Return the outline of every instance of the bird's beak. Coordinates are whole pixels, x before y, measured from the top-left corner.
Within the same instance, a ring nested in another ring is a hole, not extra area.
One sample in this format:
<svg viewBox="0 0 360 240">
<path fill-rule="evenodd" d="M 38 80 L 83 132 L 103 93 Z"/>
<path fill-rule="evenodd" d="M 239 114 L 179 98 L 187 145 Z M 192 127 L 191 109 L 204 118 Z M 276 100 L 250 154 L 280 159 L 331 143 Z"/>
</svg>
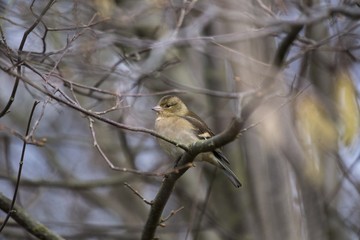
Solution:
<svg viewBox="0 0 360 240">
<path fill-rule="evenodd" d="M 162 110 L 162 107 L 158 105 L 154 107 L 153 106 L 152 110 L 158 113 L 159 112 Z"/>
</svg>

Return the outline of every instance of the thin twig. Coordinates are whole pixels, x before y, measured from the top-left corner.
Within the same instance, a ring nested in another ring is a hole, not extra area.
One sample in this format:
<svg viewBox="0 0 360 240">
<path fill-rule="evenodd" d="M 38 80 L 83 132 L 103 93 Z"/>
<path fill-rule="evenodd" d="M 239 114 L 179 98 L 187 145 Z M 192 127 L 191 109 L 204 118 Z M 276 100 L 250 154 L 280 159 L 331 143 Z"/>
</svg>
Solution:
<svg viewBox="0 0 360 240">
<path fill-rule="evenodd" d="M 124 182 L 124 185 L 128 188 L 137 196 L 143 201 L 147 204 L 150 205 L 152 205 L 152 201 L 149 201 L 147 200 L 143 197 L 141 195 L 138 191 L 134 189 L 131 185 L 126 182 Z"/>
<path fill-rule="evenodd" d="M 122 129 L 135 132 L 139 132 L 146 133 L 161 139 L 174 145 L 188 152 L 188 146 L 184 145 L 185 144 L 180 144 L 157 133 L 156 131 L 145 128 L 139 127 L 135 127 L 123 124 L 101 116 L 94 113 L 74 103 L 74 101 L 67 101 L 42 88 L 29 79 L 24 76 L 20 75 L 15 72 L 4 67 L 0 65 L 0 69 L 6 72 L 10 75 L 18 77 L 25 82 L 30 86 L 44 94 L 61 103 L 86 115 L 94 118 L 111 125 Z"/>
<path fill-rule="evenodd" d="M 102 111 L 92 111 L 93 112 L 97 115 L 104 115 L 110 112 L 118 110 L 120 107 L 120 102 L 119 98 L 116 98 L 115 103 L 115 105 L 109 108 Z M 125 105 L 124 108 L 126 107 Z M 88 110 L 90 111 L 92 110 Z"/>
<path fill-rule="evenodd" d="M 166 226 L 165 223 L 167 221 L 173 216 L 177 214 L 180 211 L 184 209 L 184 206 L 181 206 L 181 207 L 175 210 L 172 210 L 168 216 L 164 218 L 161 219 L 159 225 L 159 226 L 164 227 Z"/>
<path fill-rule="evenodd" d="M 18 51 L 20 53 L 22 51 L 28 36 L 35 28 L 40 22 L 42 18 L 45 14 L 50 8 L 55 1 L 56 0 L 50 0 L 43 10 L 34 23 L 24 32 Z M 20 80 L 19 77 L 16 77 L 12 92 L 10 97 L 6 105 L 2 111 L 0 113 L 0 118 L 6 114 L 9 110 L 11 106 L 14 101 L 18 86 Z M 17 62 L 18 66 L 17 67 L 17 71 L 18 75 L 21 75 L 21 64 L 19 64 L 23 61 L 20 59 L 20 54 L 19 54 L 18 55 Z"/>
<path fill-rule="evenodd" d="M 36 139 L 34 137 L 28 138 L 17 131 L 8 127 L 4 125 L 0 124 L 0 131 L 4 131 L 22 140 L 22 141 L 26 141 L 28 145 L 29 144 L 39 146 L 44 146 L 45 142 L 46 142 L 46 138 Z"/>
<path fill-rule="evenodd" d="M 47 97 L 47 98 L 43 104 L 42 107 L 42 109 L 37 120 L 35 122 L 28 136 L 26 137 L 32 139 L 35 134 L 36 129 L 37 129 L 39 124 L 45 113 L 45 109 L 48 103 L 50 102 L 51 98 Z"/>
<path fill-rule="evenodd" d="M 89 121 L 89 126 L 91 133 L 93 141 L 93 145 L 103 158 L 111 169 L 114 170 L 123 172 L 127 172 L 146 176 L 164 176 L 168 174 L 175 173 L 176 173 L 186 168 L 189 168 L 193 166 L 192 162 L 186 165 L 177 167 L 170 170 L 162 173 L 146 172 L 136 170 L 122 167 L 118 167 L 113 164 L 112 162 L 106 155 L 100 146 L 97 141 L 97 139 L 93 124 L 94 120 L 90 117 L 88 117 Z"/>
<path fill-rule="evenodd" d="M 6 225 L 9 219 L 14 212 L 14 207 L 18 191 L 20 183 L 20 181 L 22 170 L 24 160 L 25 152 L 27 144 L 27 141 L 23 141 L 23 145 L 19 166 L 18 172 L 17 179 L 13 196 L 12 200 L 11 205 L 7 214 L 7 215 L 4 220 L 3 223 L 0 228 L 0 232 L 2 232 L 2 231 Z M 30 126 L 34 111 L 39 101 L 35 101 L 32 108 L 29 118 L 26 131 L 26 136 L 28 135 L 30 128 Z"/>
</svg>

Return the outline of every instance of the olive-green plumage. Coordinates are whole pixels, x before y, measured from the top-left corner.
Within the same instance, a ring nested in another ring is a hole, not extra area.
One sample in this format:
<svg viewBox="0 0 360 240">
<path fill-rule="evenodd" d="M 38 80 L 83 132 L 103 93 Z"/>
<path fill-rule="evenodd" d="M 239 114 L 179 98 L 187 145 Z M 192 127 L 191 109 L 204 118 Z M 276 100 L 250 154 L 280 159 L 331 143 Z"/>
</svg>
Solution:
<svg viewBox="0 0 360 240">
<path fill-rule="evenodd" d="M 166 96 L 161 98 L 157 106 L 152 109 L 158 114 L 155 123 L 155 130 L 161 135 L 178 143 L 185 145 L 189 145 L 197 141 L 206 139 L 214 136 L 212 131 L 200 117 L 188 109 L 181 99 L 175 96 Z M 230 169 L 229 162 L 220 149 L 216 149 L 216 150 L 199 154 L 195 159 L 197 161 L 206 161 L 222 169 L 234 186 L 239 187 L 242 185 L 234 173 Z M 173 158 L 178 160 L 184 152 L 184 150 L 174 145 L 163 140 L 159 139 L 159 145 Z"/>
</svg>

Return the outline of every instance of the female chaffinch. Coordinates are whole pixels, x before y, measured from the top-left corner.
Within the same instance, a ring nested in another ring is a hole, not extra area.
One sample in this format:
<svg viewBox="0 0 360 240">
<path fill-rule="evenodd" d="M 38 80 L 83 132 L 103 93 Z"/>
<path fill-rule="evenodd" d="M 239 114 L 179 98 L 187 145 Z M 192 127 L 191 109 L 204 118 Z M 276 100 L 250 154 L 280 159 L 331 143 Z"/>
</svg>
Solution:
<svg viewBox="0 0 360 240">
<path fill-rule="evenodd" d="M 181 99 L 175 96 L 165 96 L 159 100 L 159 104 L 151 109 L 157 112 L 157 117 L 155 123 L 155 130 L 161 135 L 180 144 L 189 145 L 199 140 L 211 138 L 214 134 L 211 130 L 201 118 L 187 108 L 187 106 L 183 103 Z M 199 154 L 195 159 L 197 161 L 205 161 L 210 163 L 223 170 L 223 171 L 235 187 L 240 187 L 241 183 L 233 172 L 229 168 L 230 163 L 223 154 L 220 149 L 216 149 L 213 151 Z M 184 150 L 166 141 L 158 139 L 160 145 L 173 159 L 179 159 L 184 152 Z"/>
</svg>

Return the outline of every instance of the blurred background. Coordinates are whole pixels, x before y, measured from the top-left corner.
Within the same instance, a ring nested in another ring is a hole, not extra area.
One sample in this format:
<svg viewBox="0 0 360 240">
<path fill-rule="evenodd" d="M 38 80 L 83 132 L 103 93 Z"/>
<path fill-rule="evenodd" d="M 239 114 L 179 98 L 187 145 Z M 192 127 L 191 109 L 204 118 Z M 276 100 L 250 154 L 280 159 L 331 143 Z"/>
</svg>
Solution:
<svg viewBox="0 0 360 240">
<path fill-rule="evenodd" d="M 293 239 L 360 239 L 359 98 L 359 43 L 360 9 L 358 1 L 334 0 L 226 0 L 222 1 L 202 0 L 129 0 L 53 1 L 1 0 L 0 5 L 0 112 L 0 197 L 13 198 L 26 128 L 34 101 L 40 101 L 32 119 L 16 203 L 33 218 L 66 239 L 139 239 L 151 207 L 124 184 L 129 185 L 148 201 L 153 199 L 160 188 L 164 172 L 170 171 L 175 163 L 159 147 L 155 137 L 141 131 L 128 131 L 125 126 L 153 129 L 155 114 L 151 109 L 163 95 L 177 94 L 217 133 L 225 130 L 234 117 L 242 117 L 242 108 L 259 95 L 263 96 L 261 103 L 255 106 L 238 138 L 222 148 L 243 186 L 236 190 L 223 174 L 207 164 L 198 163 L 179 179 L 163 213 L 163 218 L 176 211 L 155 234 L 160 239 L 234 239 Z M 0 234 L 0 239 L 37 239 L 11 218 Z M 111 170 L 108 160 L 116 167 L 131 169 L 127 172 Z M 125 125 L 121 128 L 107 123 L 106 118 Z M 7 213 L 2 211 L 0 217 L 1 224 Z"/>
</svg>

